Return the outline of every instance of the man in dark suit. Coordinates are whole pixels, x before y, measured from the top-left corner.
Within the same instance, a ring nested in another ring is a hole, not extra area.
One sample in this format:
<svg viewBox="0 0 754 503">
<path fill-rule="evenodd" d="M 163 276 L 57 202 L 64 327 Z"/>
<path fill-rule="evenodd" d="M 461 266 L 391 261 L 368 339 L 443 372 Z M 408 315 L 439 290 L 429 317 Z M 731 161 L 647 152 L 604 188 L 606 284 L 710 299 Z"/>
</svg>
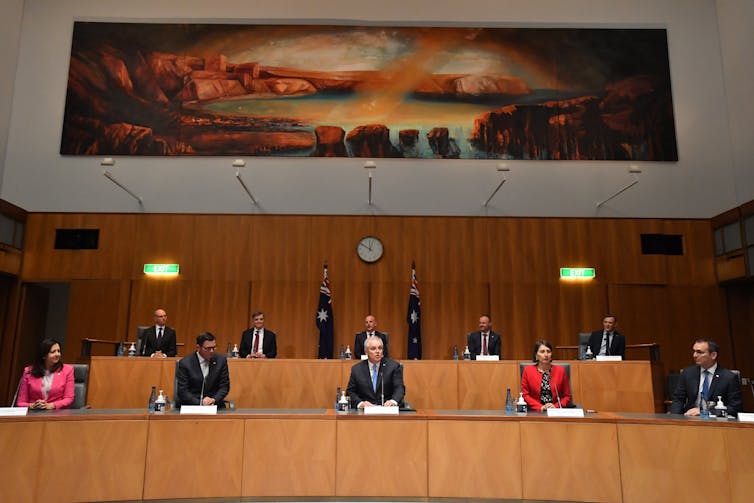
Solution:
<svg viewBox="0 0 754 503">
<path fill-rule="evenodd" d="M 384 357 L 389 358 L 388 339 L 388 334 L 376 330 L 377 326 L 376 318 L 370 314 L 365 317 L 365 331 L 357 333 L 355 337 L 354 347 L 352 349 L 353 359 L 360 359 L 365 353 L 364 344 L 368 336 L 377 336 L 382 340 L 384 349 Z"/>
<path fill-rule="evenodd" d="M 353 365 L 347 388 L 347 394 L 350 398 L 352 406 L 359 408 L 375 405 L 394 406 L 399 406 L 405 396 L 405 387 L 403 381 L 403 368 L 400 363 L 383 357 L 383 346 L 382 339 L 377 336 L 367 337 L 366 348 L 367 359 Z"/>
<path fill-rule="evenodd" d="M 230 390 L 230 382 L 227 361 L 223 355 L 216 353 L 217 345 L 214 335 L 209 332 L 202 332 L 197 338 L 196 352 L 185 357 L 179 361 L 176 370 L 177 389 L 176 394 L 176 405 L 179 409 L 183 405 L 216 405 L 220 408 L 225 408 L 224 400 Z"/>
<path fill-rule="evenodd" d="M 246 330 L 242 333 L 241 343 L 239 350 L 239 357 L 244 358 L 276 358 L 277 353 L 276 334 L 273 332 L 264 328 L 264 314 L 260 311 L 252 313 L 253 327 Z"/>
<path fill-rule="evenodd" d="M 467 344 L 472 360 L 475 360 L 477 355 L 497 355 L 501 360 L 503 357 L 501 351 L 501 335 L 491 330 L 492 328 L 491 318 L 487 315 L 482 315 L 479 320 L 479 331 L 472 332 L 467 335 Z"/>
<path fill-rule="evenodd" d="M 683 369 L 677 386 L 673 394 L 670 410 L 672 414 L 683 414 L 689 416 L 698 416 L 700 412 L 700 400 L 715 401 L 719 395 L 727 408 L 728 415 L 734 415 L 742 410 L 742 399 L 740 386 L 737 376 L 717 363 L 719 348 L 718 344 L 709 339 L 698 339 L 693 346 L 693 356 L 695 365 Z"/>
<path fill-rule="evenodd" d="M 144 333 L 142 337 L 142 346 L 141 355 L 155 357 L 175 357 L 177 353 L 176 346 L 176 333 L 173 328 L 166 326 L 167 316 L 166 311 L 162 309 L 157 309 L 154 313 L 154 325 L 148 328 Z"/>
<path fill-rule="evenodd" d="M 593 331 L 589 339 L 588 346 L 591 350 L 594 356 L 603 355 L 616 355 L 625 358 L 625 340 L 624 336 L 615 330 L 617 323 L 617 319 L 613 314 L 608 314 L 603 319 L 603 330 Z"/>
</svg>

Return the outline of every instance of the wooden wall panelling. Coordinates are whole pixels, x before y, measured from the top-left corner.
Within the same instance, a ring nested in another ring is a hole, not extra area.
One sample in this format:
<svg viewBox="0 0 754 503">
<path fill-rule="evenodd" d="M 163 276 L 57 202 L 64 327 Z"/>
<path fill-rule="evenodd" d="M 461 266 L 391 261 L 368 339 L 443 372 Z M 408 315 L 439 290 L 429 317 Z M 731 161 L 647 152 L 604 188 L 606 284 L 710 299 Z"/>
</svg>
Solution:
<svg viewBox="0 0 754 503">
<path fill-rule="evenodd" d="M 528 218 L 520 218 L 512 219 L 504 218 L 491 220 L 487 234 L 488 243 L 481 242 L 479 246 L 487 246 L 490 251 L 489 260 L 489 280 L 494 290 L 496 284 L 509 283 L 534 283 L 552 281 L 557 273 L 554 269 L 557 265 L 557 261 L 552 261 L 548 264 L 548 248 L 555 246 L 551 241 L 550 234 L 552 230 L 546 219 Z"/>
<path fill-rule="evenodd" d="M 158 308 L 164 309 L 168 316 L 167 325 L 175 328 L 177 341 L 185 344 L 184 351 L 189 351 L 195 347 L 195 340 L 200 328 L 191 324 L 191 295 L 195 290 L 192 285 L 192 281 L 174 278 L 172 279 L 143 277 L 132 281 L 130 307 L 127 333 L 130 341 L 136 338 L 137 326 L 148 326 L 154 324 L 154 311 Z M 206 320 L 208 324 L 215 320 Z"/>
<path fill-rule="evenodd" d="M 133 258 L 137 224 L 144 215 L 63 214 L 41 214 L 30 214 L 26 227 L 22 275 L 25 281 L 47 281 L 77 279 L 116 279 L 127 275 Z M 56 228 L 100 228 L 98 250 L 54 250 Z"/>
<path fill-rule="evenodd" d="M 133 260 L 131 270 L 132 279 L 140 280 L 144 278 L 143 267 L 144 263 L 178 263 L 180 267 L 180 279 L 185 280 L 195 279 L 196 275 L 193 260 L 195 236 L 194 231 L 197 219 L 196 215 L 151 214 L 140 216 L 136 236 L 124 236 L 124 239 L 134 240 Z M 206 258 L 207 261 L 218 260 L 225 257 L 214 250 L 212 255 Z"/>
<path fill-rule="evenodd" d="M 679 256 L 667 256 L 666 264 L 667 268 L 667 279 L 669 284 L 682 285 L 717 285 L 714 266 L 714 249 L 712 229 L 709 220 L 664 220 L 663 225 L 663 232 L 669 234 L 682 234 L 684 254 Z"/>
<path fill-rule="evenodd" d="M 370 313 L 369 304 L 370 306 L 371 288 L 370 283 L 363 281 L 338 280 L 333 282 L 333 277 L 342 277 L 342 273 L 334 272 L 331 276 L 330 284 L 332 297 L 332 304 L 334 323 L 334 357 L 338 357 L 338 352 L 340 344 L 351 346 L 352 353 L 354 350 L 355 334 L 364 330 L 364 318 Z M 310 307 L 308 319 L 311 325 L 306 329 L 310 329 L 315 341 L 314 352 L 310 357 L 317 357 L 317 344 L 319 333 L 314 321 L 319 295 L 320 280 L 316 286 L 312 285 L 313 291 L 316 296 L 311 298 L 313 302 Z M 375 312 L 379 330 L 383 329 L 382 322 L 379 312 Z M 304 334 L 310 334 L 305 329 Z"/>
<path fill-rule="evenodd" d="M 3 489 L 3 499 L 17 503 L 32 503 L 42 499 L 47 495 L 38 498 L 38 479 L 41 474 L 47 475 L 47 471 L 42 469 L 39 463 L 49 447 L 43 443 L 43 436 L 47 422 L 31 422 L 19 423 L 6 419 L 0 425 L 0 444 L 3 450 L 4 467 L 0 472 L 0 485 Z"/>
<path fill-rule="evenodd" d="M 103 279 L 99 280 L 75 280 L 70 282 L 69 296 L 68 317 L 65 340 L 66 352 L 66 361 L 72 362 L 81 355 L 81 339 L 88 338 L 117 341 L 122 340 L 135 340 L 135 332 L 128 332 L 127 328 L 130 282 L 124 279 Z M 93 344 L 92 349 L 92 355 L 114 356 L 112 346 Z"/>
<path fill-rule="evenodd" d="M 196 338 L 200 332 L 208 331 L 216 335 L 218 351 L 225 354 L 228 344 L 236 343 L 240 345 L 241 333 L 249 326 L 248 322 L 250 315 L 248 311 L 250 291 L 248 282 L 242 280 L 236 281 L 189 281 L 188 310 L 187 319 L 189 331 L 183 338 L 186 344 L 182 354 L 184 356 L 195 350 Z"/>
<path fill-rule="evenodd" d="M 667 261 L 667 255 L 641 255 L 641 233 L 658 234 L 664 232 L 663 220 L 654 219 L 600 219 L 592 221 L 592 234 L 593 238 L 600 248 L 601 263 L 598 267 L 598 273 L 606 282 L 613 283 L 664 284 L 668 282 Z"/>
<path fill-rule="evenodd" d="M 253 216 L 251 222 L 250 240 L 251 272 L 252 281 L 258 280 L 271 281 L 303 281 L 311 275 L 310 263 L 312 228 L 312 217 L 304 216 Z"/>
<path fill-rule="evenodd" d="M 17 381 L 17 377 L 12 375 L 13 359 L 15 340 L 16 310 L 19 288 L 19 278 L 0 275 L 0 353 L 6 357 L 0 359 L 0 402 L 4 405 L 11 402 Z"/>
<path fill-rule="evenodd" d="M 315 324 L 315 317 L 319 293 L 319 287 L 322 282 L 274 280 L 265 279 L 252 282 L 250 306 L 252 311 L 262 310 L 265 314 L 265 326 L 277 334 L 277 342 L 278 358 L 316 358 L 319 338 L 319 333 Z M 252 323 L 248 318 L 247 327 Z M 235 336 L 240 340 L 240 332 Z M 337 311 L 334 315 L 337 324 Z"/>
<path fill-rule="evenodd" d="M 406 281 L 385 283 L 372 283 L 371 287 L 372 303 L 372 312 L 378 320 L 378 330 L 388 332 L 389 334 L 390 358 L 398 360 L 405 359 L 407 355 L 407 337 L 408 325 L 406 320 L 409 290 L 409 280 L 407 276 Z"/>
<path fill-rule="evenodd" d="M 245 215 L 195 215 L 193 225 L 192 278 L 203 280 L 226 281 L 249 281 L 252 276 L 252 257 L 256 252 L 256 248 L 251 245 L 251 231 L 253 218 Z M 256 242 L 258 248 L 261 243 Z"/>
<path fill-rule="evenodd" d="M 726 286 L 724 290 L 730 321 L 732 343 L 734 347 L 736 357 L 734 363 L 735 368 L 740 369 L 743 377 L 754 377 L 754 359 L 749 356 L 754 354 L 754 284 L 730 285 Z M 751 393 L 744 394 L 751 399 Z"/>
</svg>

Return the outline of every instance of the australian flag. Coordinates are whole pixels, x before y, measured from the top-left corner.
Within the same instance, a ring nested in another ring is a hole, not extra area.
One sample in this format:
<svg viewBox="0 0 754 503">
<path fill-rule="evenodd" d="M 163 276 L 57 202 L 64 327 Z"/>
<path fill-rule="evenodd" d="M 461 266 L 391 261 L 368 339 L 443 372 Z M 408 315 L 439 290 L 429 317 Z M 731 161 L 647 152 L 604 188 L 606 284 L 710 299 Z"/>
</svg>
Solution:
<svg viewBox="0 0 754 503">
<path fill-rule="evenodd" d="M 333 326 L 333 315 L 331 294 L 327 271 L 327 267 L 325 264 L 323 281 L 320 288 L 319 301 L 316 315 L 315 322 L 319 330 L 319 342 L 318 359 L 329 359 L 333 358 L 334 335 Z"/>
<path fill-rule="evenodd" d="M 421 306 L 417 280 L 416 278 L 415 265 L 412 263 L 411 285 L 407 312 L 408 334 L 408 346 L 407 355 L 408 359 L 421 359 L 422 355 L 421 328 Z"/>
</svg>

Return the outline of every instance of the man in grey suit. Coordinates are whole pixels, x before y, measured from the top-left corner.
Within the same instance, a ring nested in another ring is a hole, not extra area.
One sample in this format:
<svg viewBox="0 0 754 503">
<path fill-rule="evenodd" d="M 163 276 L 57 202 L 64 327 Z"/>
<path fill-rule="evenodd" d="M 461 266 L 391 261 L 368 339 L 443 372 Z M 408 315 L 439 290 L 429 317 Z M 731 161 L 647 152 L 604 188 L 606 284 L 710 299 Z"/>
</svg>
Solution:
<svg viewBox="0 0 754 503">
<path fill-rule="evenodd" d="M 196 352 L 189 355 L 180 360 L 176 369 L 177 388 L 176 393 L 176 405 L 179 409 L 181 405 L 215 405 L 219 408 L 225 408 L 224 400 L 230 390 L 230 382 L 227 361 L 225 356 L 216 353 L 217 345 L 214 335 L 209 332 L 202 332 L 197 338 Z"/>
<path fill-rule="evenodd" d="M 368 358 L 352 366 L 346 394 L 351 398 L 351 404 L 357 408 L 375 405 L 394 406 L 400 406 L 405 394 L 405 387 L 403 381 L 403 369 L 400 363 L 383 357 L 383 343 L 381 338 L 377 336 L 371 336 L 366 339 L 363 348 Z"/>
<path fill-rule="evenodd" d="M 737 376 L 717 363 L 719 345 L 710 339 L 698 339 L 693 346 L 693 357 L 696 365 L 683 369 L 676 389 L 673 394 L 670 410 L 672 414 L 683 414 L 689 416 L 700 416 L 700 400 L 715 401 L 719 395 L 726 406 L 728 415 L 735 415 L 742 410 L 742 399 L 740 386 Z"/>
</svg>

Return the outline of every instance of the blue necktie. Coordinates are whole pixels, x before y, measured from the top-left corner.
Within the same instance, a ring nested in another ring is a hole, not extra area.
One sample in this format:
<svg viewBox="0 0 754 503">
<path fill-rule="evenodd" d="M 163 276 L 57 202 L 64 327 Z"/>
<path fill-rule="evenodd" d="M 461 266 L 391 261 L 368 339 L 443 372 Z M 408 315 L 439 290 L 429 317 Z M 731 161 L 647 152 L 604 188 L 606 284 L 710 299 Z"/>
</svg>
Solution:
<svg viewBox="0 0 754 503">
<path fill-rule="evenodd" d="M 707 401 L 709 390 L 709 371 L 705 369 L 704 374 L 704 380 L 702 386 L 702 398 Z"/>
<path fill-rule="evenodd" d="M 373 391 L 375 391 L 376 393 L 377 383 L 377 370 L 376 365 L 373 364 L 371 365 L 372 369 L 372 377 Z"/>
</svg>

